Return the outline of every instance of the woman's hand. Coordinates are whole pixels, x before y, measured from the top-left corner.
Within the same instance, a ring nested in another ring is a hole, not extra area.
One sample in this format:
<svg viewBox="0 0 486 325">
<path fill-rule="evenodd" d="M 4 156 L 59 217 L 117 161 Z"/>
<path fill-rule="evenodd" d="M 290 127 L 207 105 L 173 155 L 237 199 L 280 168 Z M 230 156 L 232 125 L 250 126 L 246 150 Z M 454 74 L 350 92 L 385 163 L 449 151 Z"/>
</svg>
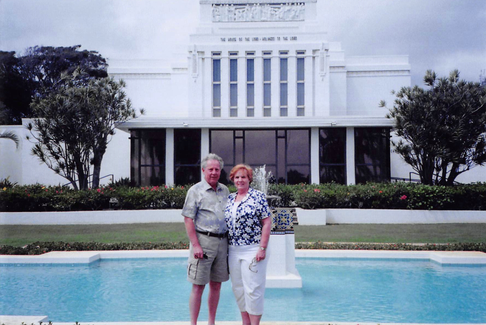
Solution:
<svg viewBox="0 0 486 325">
<path fill-rule="evenodd" d="M 258 253 L 257 251 L 256 257 L 255 257 L 257 262 L 258 262 L 265 259 L 266 257 L 266 252 L 265 250 L 261 250 L 259 249 Z"/>
</svg>

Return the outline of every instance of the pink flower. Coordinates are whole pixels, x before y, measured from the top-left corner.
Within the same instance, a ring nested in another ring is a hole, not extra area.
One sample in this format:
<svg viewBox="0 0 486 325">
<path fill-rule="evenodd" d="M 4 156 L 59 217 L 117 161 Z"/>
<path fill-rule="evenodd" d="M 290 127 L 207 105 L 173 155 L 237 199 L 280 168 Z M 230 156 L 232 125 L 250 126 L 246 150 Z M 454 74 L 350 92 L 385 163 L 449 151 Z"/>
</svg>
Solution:
<svg viewBox="0 0 486 325">
<path fill-rule="evenodd" d="M 379 192 L 380 194 L 384 192 L 380 190 Z"/>
<path fill-rule="evenodd" d="M 97 189 L 97 192 L 100 193 L 101 191 L 101 189 Z"/>
<path fill-rule="evenodd" d="M 320 193 L 320 189 L 314 189 L 314 192 L 319 193 Z"/>
<path fill-rule="evenodd" d="M 406 195 L 402 195 L 400 198 L 400 200 L 406 200 L 407 198 L 407 196 Z"/>
</svg>

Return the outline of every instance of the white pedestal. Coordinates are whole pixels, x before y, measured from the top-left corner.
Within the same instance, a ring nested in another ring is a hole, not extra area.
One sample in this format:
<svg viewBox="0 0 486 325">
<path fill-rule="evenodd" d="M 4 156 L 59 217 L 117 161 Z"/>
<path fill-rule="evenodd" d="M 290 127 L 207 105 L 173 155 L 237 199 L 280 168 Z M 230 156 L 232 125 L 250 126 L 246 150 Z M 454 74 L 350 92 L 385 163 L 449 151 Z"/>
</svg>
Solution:
<svg viewBox="0 0 486 325">
<path fill-rule="evenodd" d="M 269 260 L 267 268 L 266 285 L 267 288 L 302 288 L 302 279 L 298 271 L 295 266 L 295 233 L 279 233 L 277 234 L 271 234 L 268 249 Z"/>
</svg>

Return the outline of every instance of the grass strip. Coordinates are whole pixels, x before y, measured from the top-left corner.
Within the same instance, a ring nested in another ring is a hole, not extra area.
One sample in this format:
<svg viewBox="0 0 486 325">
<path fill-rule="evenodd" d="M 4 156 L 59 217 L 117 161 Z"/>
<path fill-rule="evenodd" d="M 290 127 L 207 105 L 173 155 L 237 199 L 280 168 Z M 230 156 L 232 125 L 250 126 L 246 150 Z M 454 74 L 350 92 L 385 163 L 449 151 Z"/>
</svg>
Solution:
<svg viewBox="0 0 486 325">
<path fill-rule="evenodd" d="M 324 242 L 347 243 L 351 242 L 370 243 L 486 243 L 486 224 L 350 224 L 346 225 L 306 226 L 295 226 L 295 242 Z M 68 243 L 81 242 L 93 242 L 109 244 L 118 243 L 151 243 L 155 244 L 180 242 L 188 243 L 188 241 L 183 223 L 147 223 L 143 224 L 83 225 L 38 225 L 32 226 L 4 225 L 0 226 L 0 245 L 6 245 L 20 247 L 36 242 L 64 242 Z"/>
</svg>

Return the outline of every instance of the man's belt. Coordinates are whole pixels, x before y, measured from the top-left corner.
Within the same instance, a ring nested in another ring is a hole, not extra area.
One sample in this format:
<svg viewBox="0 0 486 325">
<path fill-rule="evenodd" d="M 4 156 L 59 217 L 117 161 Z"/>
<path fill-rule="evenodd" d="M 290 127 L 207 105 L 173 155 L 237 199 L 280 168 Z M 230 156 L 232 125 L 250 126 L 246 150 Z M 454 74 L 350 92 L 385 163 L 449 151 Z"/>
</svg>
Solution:
<svg viewBox="0 0 486 325">
<path fill-rule="evenodd" d="M 221 239 L 222 238 L 226 238 L 227 236 L 227 232 L 220 234 L 209 232 L 204 231 L 196 230 L 196 232 L 202 234 L 212 237 L 216 237 Z"/>
</svg>

